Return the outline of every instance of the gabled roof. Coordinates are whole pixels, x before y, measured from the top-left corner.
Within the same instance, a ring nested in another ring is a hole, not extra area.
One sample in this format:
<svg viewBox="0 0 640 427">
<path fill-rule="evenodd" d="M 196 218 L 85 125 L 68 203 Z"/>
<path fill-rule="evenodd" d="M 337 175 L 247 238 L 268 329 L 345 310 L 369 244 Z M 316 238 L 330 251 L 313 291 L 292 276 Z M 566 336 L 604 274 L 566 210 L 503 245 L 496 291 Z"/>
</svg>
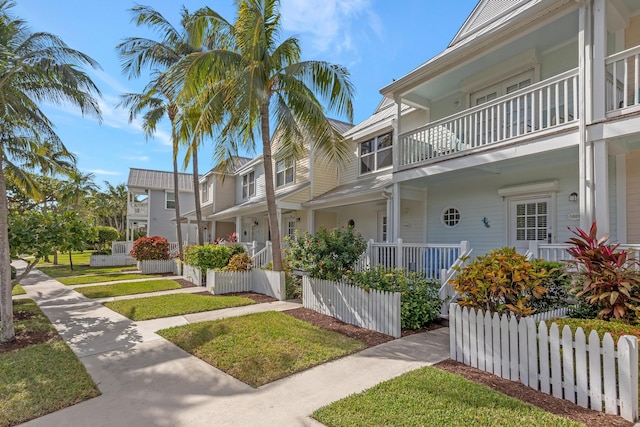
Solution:
<svg viewBox="0 0 640 427">
<path fill-rule="evenodd" d="M 336 187 L 321 195 L 313 199 L 303 203 L 303 207 L 308 208 L 339 202 L 340 203 L 349 204 L 349 201 L 357 197 L 370 195 L 378 193 L 382 199 L 382 193 L 385 189 L 393 184 L 393 178 L 391 172 L 384 174 L 376 175 L 364 178 L 357 181 Z"/>
<path fill-rule="evenodd" d="M 449 45 L 451 47 L 496 20 L 513 11 L 526 3 L 535 3 L 540 0 L 482 0 L 476 6 L 459 31 Z"/>
<path fill-rule="evenodd" d="M 350 129 L 350 130 L 343 135 L 349 138 L 358 139 L 364 136 L 370 136 L 368 131 L 369 129 L 373 133 L 381 128 L 391 126 L 392 121 L 396 116 L 397 109 L 395 101 L 388 98 L 383 98 L 372 116 L 369 117 Z M 403 114 L 414 109 L 404 104 L 402 104 L 401 113 Z"/>
<path fill-rule="evenodd" d="M 153 170 L 130 168 L 130 171 L 127 184 L 129 188 L 133 187 L 138 188 L 162 190 L 172 190 L 174 189 L 172 172 Z M 193 177 L 191 174 L 183 173 L 178 173 L 179 189 L 182 191 L 193 191 Z"/>
<path fill-rule="evenodd" d="M 328 120 L 335 129 L 342 135 L 344 135 L 347 131 L 353 127 L 353 125 L 349 123 L 334 119 L 330 118 L 328 118 Z"/>
</svg>

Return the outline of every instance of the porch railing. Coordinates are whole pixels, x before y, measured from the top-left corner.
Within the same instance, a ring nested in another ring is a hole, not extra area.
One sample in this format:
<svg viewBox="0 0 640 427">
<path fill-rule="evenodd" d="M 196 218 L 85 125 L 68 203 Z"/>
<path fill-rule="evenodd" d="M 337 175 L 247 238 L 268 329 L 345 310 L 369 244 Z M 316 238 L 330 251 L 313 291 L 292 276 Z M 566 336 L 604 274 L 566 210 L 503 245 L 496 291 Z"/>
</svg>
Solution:
<svg viewBox="0 0 640 427">
<path fill-rule="evenodd" d="M 454 153 L 460 152 L 499 143 L 514 138 L 549 129 L 578 120 L 578 71 L 574 69 L 533 85 L 524 88 L 504 96 L 437 121 L 399 136 L 399 167 L 401 168 Z"/>
<path fill-rule="evenodd" d="M 245 249 L 248 255 L 251 257 L 255 256 L 257 249 L 258 245 L 256 241 L 252 241 L 250 242 L 219 242 L 218 244 L 220 245 L 227 246 L 242 245 Z"/>
<path fill-rule="evenodd" d="M 136 202 L 128 204 L 128 215 L 132 216 L 136 216 L 140 217 L 141 216 L 146 217 L 148 213 L 148 203 Z"/>
<path fill-rule="evenodd" d="M 268 267 L 269 263 L 271 263 L 273 259 L 271 242 L 267 240 L 265 247 L 261 250 L 257 252 L 252 256 L 253 260 L 253 266 L 257 268 L 261 268 Z"/>
<path fill-rule="evenodd" d="M 605 96 L 606 94 L 606 111 L 608 112 L 637 105 L 639 105 L 640 91 L 640 46 L 631 48 L 607 57 L 605 61 L 607 78 Z"/>
<path fill-rule="evenodd" d="M 567 249 L 572 246 L 568 244 L 551 244 L 535 242 L 530 242 L 530 246 L 528 252 L 532 258 L 537 258 L 549 261 L 567 261 L 572 259 L 571 255 L 567 252 Z M 640 261 L 640 244 L 621 244 L 618 248 L 628 251 L 628 257 L 635 260 Z"/>
</svg>

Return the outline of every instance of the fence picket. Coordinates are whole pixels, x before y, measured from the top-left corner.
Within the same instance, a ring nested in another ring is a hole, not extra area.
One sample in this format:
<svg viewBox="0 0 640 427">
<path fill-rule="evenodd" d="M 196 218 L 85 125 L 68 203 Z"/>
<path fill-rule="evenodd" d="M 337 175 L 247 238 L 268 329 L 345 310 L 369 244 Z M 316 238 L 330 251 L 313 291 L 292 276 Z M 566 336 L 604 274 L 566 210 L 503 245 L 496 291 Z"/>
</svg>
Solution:
<svg viewBox="0 0 640 427">
<path fill-rule="evenodd" d="M 463 362 L 463 357 L 464 350 L 462 336 L 463 327 L 462 312 L 462 308 L 456 304 L 456 315 L 460 322 L 457 326 L 456 331 L 456 348 L 457 346 L 456 360 L 459 362 Z"/>
<path fill-rule="evenodd" d="M 487 372 L 493 372 L 493 358 L 492 327 L 492 320 L 490 312 L 487 310 L 484 315 L 484 319 L 485 333 L 484 331 L 485 341 L 484 346 L 486 355 L 485 356 L 485 368 Z"/>
<path fill-rule="evenodd" d="M 458 327 L 457 322 L 458 317 L 455 315 L 456 307 L 460 306 L 457 304 L 449 304 L 449 326 L 450 334 L 449 332 L 450 358 L 452 360 L 457 360 L 457 355 L 459 351 L 456 340 L 456 331 Z"/>
<path fill-rule="evenodd" d="M 569 326 L 565 325 L 562 332 L 562 351 L 563 367 L 564 399 L 576 403 L 575 391 L 573 342 L 573 338 L 571 330 Z"/>
<path fill-rule="evenodd" d="M 546 323 L 543 320 L 539 325 L 538 331 L 539 341 L 539 349 L 540 369 L 539 373 L 540 385 L 540 390 L 546 394 L 550 394 L 550 380 L 551 374 L 550 369 L 549 346 L 549 335 Z"/>
<path fill-rule="evenodd" d="M 478 355 L 477 334 L 476 336 L 477 325 L 476 310 L 471 309 L 469 315 L 469 326 L 470 356 L 470 366 L 477 368 L 478 367 L 478 363 L 477 359 Z"/>
<path fill-rule="evenodd" d="M 574 339 L 575 343 L 575 356 L 576 378 L 576 392 L 577 396 L 576 403 L 582 407 L 588 408 L 588 394 L 587 375 L 581 375 L 581 373 L 587 373 L 587 367 L 586 337 L 582 328 L 577 328 Z"/>
<path fill-rule="evenodd" d="M 510 379 L 513 381 L 517 381 L 519 378 L 519 351 L 518 346 L 519 342 L 518 337 L 518 324 L 517 320 L 515 316 L 511 316 L 509 322 L 509 337 L 510 353 L 509 357 L 510 361 Z"/>
<path fill-rule="evenodd" d="M 494 313 L 492 321 L 493 331 L 493 374 L 500 376 L 502 376 L 502 356 L 507 357 L 507 353 L 503 355 L 501 345 L 501 334 L 500 319 L 497 313 Z"/>
<path fill-rule="evenodd" d="M 506 313 L 501 316 L 500 326 L 501 348 L 502 356 L 501 377 L 506 379 L 510 379 L 511 375 L 510 374 L 510 357 L 512 356 L 510 353 L 510 342 L 509 323 Z"/>
<path fill-rule="evenodd" d="M 537 336 L 536 326 L 534 320 L 531 318 L 526 318 L 525 322 L 527 330 L 527 353 L 528 385 L 537 390 L 539 386 L 538 377 L 538 369 Z"/>
<path fill-rule="evenodd" d="M 638 377 L 637 370 L 634 368 L 638 366 L 638 338 L 634 336 L 622 336 L 619 341 L 618 346 L 618 353 L 619 357 L 618 361 L 619 383 L 620 409 L 620 415 L 626 419 L 636 419 L 638 414 L 637 405 L 633 403 L 638 401 Z"/>
<path fill-rule="evenodd" d="M 519 364 L 518 368 L 519 372 L 519 378 L 521 382 L 525 385 L 529 386 L 529 377 L 528 354 L 528 332 L 526 320 L 522 319 L 517 324 L 518 327 L 516 341 L 518 341 L 519 359 Z"/>
<path fill-rule="evenodd" d="M 617 396 L 616 377 L 615 354 L 615 345 L 611 334 L 606 333 L 602 341 L 603 355 L 603 367 L 604 389 L 605 412 L 609 414 L 617 414 Z"/>
<path fill-rule="evenodd" d="M 477 367 L 482 370 L 485 370 L 486 364 L 486 356 L 485 343 L 484 332 L 485 328 L 484 321 L 484 316 L 482 312 L 478 312 L 476 323 L 476 332 L 477 354 Z"/>
<path fill-rule="evenodd" d="M 560 346 L 559 329 L 556 323 L 553 322 L 549 330 L 549 339 L 551 363 L 551 389 L 553 397 L 563 398 L 562 381 L 562 371 L 560 353 Z"/>
<path fill-rule="evenodd" d="M 590 406 L 593 410 L 602 411 L 602 372 L 601 365 L 600 340 L 597 332 L 592 330 L 589 335 L 588 345 L 589 365 L 589 384 Z"/>
<path fill-rule="evenodd" d="M 469 331 L 469 308 L 464 306 L 462 316 L 462 332 L 463 346 L 466 350 L 470 348 Z M 470 351 L 464 351 L 463 357 L 464 355 L 463 363 L 469 366 L 470 362 Z"/>
</svg>

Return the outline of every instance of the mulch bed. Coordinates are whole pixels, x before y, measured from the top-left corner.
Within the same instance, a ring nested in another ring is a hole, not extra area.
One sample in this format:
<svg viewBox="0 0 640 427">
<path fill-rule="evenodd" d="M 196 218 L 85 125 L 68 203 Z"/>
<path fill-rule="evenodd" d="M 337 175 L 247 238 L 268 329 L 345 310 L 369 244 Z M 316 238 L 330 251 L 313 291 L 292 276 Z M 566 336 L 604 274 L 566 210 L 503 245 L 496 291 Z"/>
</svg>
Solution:
<svg viewBox="0 0 640 427">
<path fill-rule="evenodd" d="M 533 389 L 517 382 L 504 379 L 497 376 L 452 360 L 447 360 L 434 365 L 439 368 L 461 376 L 476 383 L 482 384 L 509 396 L 531 404 L 551 413 L 571 419 L 584 424 L 589 427 L 609 426 L 614 427 L 629 427 L 635 425 L 619 416 L 605 414 L 584 408 L 565 400 L 559 399 Z"/>
<path fill-rule="evenodd" d="M 264 294 L 257 293 L 253 292 L 235 292 L 237 293 L 232 293 L 222 294 L 225 296 L 238 296 L 247 298 L 251 299 L 257 303 L 257 304 L 274 302 L 278 301 L 277 299 Z"/>
<path fill-rule="evenodd" d="M 304 308 L 298 308 L 282 312 L 301 320 L 312 324 L 323 329 L 334 331 L 355 339 L 357 339 L 365 343 L 369 348 L 395 339 L 391 336 L 345 323 L 332 317 L 318 313 L 312 310 Z"/>
<path fill-rule="evenodd" d="M 0 344 L 0 354 L 14 350 L 17 350 L 23 348 L 28 347 L 32 345 L 44 343 L 57 336 L 56 332 L 44 332 L 28 331 L 24 331 L 24 333 L 17 333 L 15 339 L 11 342 Z"/>
<path fill-rule="evenodd" d="M 180 284 L 181 287 L 183 288 L 187 288 L 196 287 L 196 285 L 189 281 L 188 280 L 176 278 L 177 279 L 171 279 L 173 280 Z"/>
</svg>

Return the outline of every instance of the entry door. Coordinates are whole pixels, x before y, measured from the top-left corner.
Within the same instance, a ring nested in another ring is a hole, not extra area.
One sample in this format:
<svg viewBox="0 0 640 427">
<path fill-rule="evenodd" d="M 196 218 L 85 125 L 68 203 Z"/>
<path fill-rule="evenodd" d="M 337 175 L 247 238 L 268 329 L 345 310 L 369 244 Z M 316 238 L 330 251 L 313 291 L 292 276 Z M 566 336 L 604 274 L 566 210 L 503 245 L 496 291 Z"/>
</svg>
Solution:
<svg viewBox="0 0 640 427">
<path fill-rule="evenodd" d="M 387 242 L 387 226 L 388 228 L 387 221 L 387 216 L 386 211 L 377 211 L 378 234 L 378 242 Z"/>
<path fill-rule="evenodd" d="M 520 200 L 514 200 L 510 202 L 510 221 L 509 225 L 510 239 L 510 246 L 515 247 L 520 254 L 528 251 L 530 241 L 535 241 L 551 243 L 553 240 L 552 219 L 551 214 L 552 209 L 550 196 Z"/>
</svg>

